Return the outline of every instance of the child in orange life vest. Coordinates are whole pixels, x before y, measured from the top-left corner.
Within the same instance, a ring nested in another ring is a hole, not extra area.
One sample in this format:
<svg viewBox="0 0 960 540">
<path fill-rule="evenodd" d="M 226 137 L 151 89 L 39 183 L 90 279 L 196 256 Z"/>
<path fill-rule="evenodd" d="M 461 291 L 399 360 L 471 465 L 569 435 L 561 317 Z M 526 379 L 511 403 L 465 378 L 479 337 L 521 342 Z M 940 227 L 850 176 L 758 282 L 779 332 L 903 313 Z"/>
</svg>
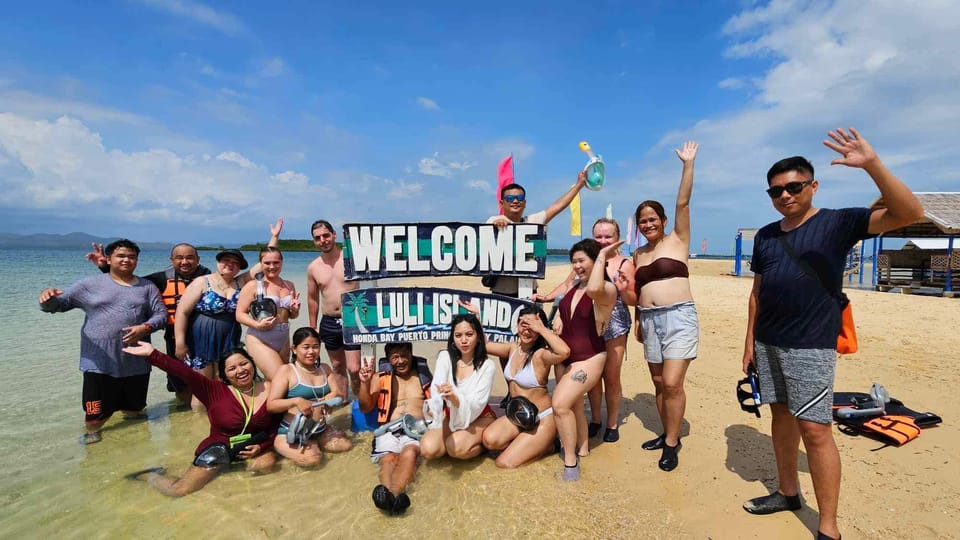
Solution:
<svg viewBox="0 0 960 540">
<path fill-rule="evenodd" d="M 390 364 L 376 371 L 373 358 L 365 357 L 361 359 L 359 403 L 361 412 L 368 413 L 376 407 L 378 411 L 378 422 L 381 427 L 376 430 L 371 459 L 380 464 L 379 483 L 374 489 L 372 496 L 377 507 L 393 515 L 403 513 L 410 504 L 410 500 L 405 490 L 416 472 L 419 455 L 419 441 L 423 426 L 423 405 L 429 394 L 429 387 L 432 381 L 426 363 L 413 356 L 412 344 L 408 342 L 389 343 L 385 347 L 385 355 Z"/>
</svg>

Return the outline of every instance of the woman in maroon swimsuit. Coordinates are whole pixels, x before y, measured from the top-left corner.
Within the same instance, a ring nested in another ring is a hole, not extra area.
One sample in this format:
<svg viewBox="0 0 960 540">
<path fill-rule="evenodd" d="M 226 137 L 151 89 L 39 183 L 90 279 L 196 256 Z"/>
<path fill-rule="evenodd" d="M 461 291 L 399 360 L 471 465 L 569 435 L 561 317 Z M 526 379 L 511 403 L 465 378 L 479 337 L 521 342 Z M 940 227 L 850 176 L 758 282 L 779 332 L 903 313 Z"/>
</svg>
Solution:
<svg viewBox="0 0 960 540">
<path fill-rule="evenodd" d="M 638 306 L 636 321 L 636 336 L 644 344 L 644 352 L 655 388 L 657 409 L 663 426 L 663 434 L 642 444 L 644 450 L 663 449 L 658 465 L 663 471 L 671 471 L 678 466 L 677 452 L 680 448 L 680 431 L 685 410 L 684 378 L 690 362 L 698 356 L 698 319 L 691 292 L 687 268 L 690 240 L 690 216 L 689 205 L 693 184 L 694 162 L 698 148 L 697 142 L 689 141 L 675 152 L 683 164 L 675 212 L 675 224 L 670 234 L 666 232 L 667 218 L 662 204 L 656 201 L 643 201 L 638 205 L 635 217 L 640 233 L 644 235 L 648 243 L 633 253 L 636 269 L 634 294 L 624 291 L 625 302 Z"/>
<path fill-rule="evenodd" d="M 130 474 L 129 478 L 143 480 L 165 495 L 179 497 L 199 490 L 235 461 L 246 461 L 248 470 L 259 473 L 271 470 L 278 459 L 272 446 L 281 417 L 268 412 L 266 403 L 269 392 L 269 382 L 258 380 L 255 367 L 248 353 L 242 348 L 233 349 L 224 354 L 219 361 L 220 380 L 213 380 L 177 360 L 155 350 L 151 344 L 142 342 L 123 349 L 125 353 L 146 357 L 149 363 L 185 381 L 191 392 L 206 408 L 210 424 L 210 434 L 197 447 L 193 464 L 180 478 L 164 475 L 164 468 L 154 468 Z"/>
<path fill-rule="evenodd" d="M 606 358 L 604 334 L 617 298 L 617 288 L 607 279 L 605 262 L 595 263 L 601 247 L 594 239 L 587 239 L 574 244 L 569 251 L 573 269 L 579 278 L 577 286 L 566 294 L 560 304 L 558 321 L 555 325 L 557 332 L 571 349 L 567 360 L 555 367 L 557 384 L 552 397 L 552 405 L 561 442 L 564 465 L 562 479 L 568 481 L 578 480 L 580 476 L 579 458 L 589 454 L 588 423 L 584 411 L 583 397 L 600 379 L 603 373 Z"/>
</svg>

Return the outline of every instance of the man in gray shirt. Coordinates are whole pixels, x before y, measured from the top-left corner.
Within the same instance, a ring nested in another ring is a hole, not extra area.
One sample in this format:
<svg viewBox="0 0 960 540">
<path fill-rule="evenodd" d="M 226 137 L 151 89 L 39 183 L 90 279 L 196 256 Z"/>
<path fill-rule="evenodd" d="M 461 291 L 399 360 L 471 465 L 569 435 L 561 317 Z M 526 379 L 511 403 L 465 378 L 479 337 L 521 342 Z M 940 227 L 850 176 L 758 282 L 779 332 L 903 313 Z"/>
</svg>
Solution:
<svg viewBox="0 0 960 540">
<path fill-rule="evenodd" d="M 82 401 L 86 417 L 86 432 L 80 440 L 84 445 L 101 441 L 101 428 L 114 411 L 122 411 L 128 416 L 140 416 L 146 405 L 146 397 L 151 366 L 142 358 L 123 353 L 122 347 L 136 343 L 164 325 L 166 313 L 157 288 L 150 282 L 134 275 L 140 250 L 136 243 L 122 238 L 110 244 L 105 249 L 110 265 L 110 273 L 79 280 L 64 291 L 54 288 L 46 288 L 39 294 L 40 309 L 46 312 L 62 312 L 77 308 L 83 310 L 86 316 L 81 331 L 80 369 L 83 373 Z"/>
</svg>

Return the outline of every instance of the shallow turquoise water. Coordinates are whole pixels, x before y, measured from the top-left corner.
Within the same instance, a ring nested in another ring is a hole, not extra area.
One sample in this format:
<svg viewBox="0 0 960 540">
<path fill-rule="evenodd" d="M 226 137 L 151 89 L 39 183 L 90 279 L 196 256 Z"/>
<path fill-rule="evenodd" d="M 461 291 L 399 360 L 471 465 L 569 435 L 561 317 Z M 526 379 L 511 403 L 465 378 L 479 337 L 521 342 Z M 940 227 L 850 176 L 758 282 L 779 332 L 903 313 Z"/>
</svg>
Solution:
<svg viewBox="0 0 960 540">
<path fill-rule="evenodd" d="M 549 535 L 569 536 L 588 534 L 598 523 L 583 516 L 560 523 L 542 507 L 532 511 L 528 505 L 503 506 L 505 500 L 537 500 L 547 493 L 589 510 L 586 500 L 620 497 L 597 474 L 575 485 L 557 485 L 558 460 L 547 458 L 517 471 L 499 471 L 485 458 L 457 464 L 446 460 L 422 466 L 410 491 L 415 505 L 407 516 L 397 519 L 382 517 L 370 503 L 370 492 L 377 481 L 377 468 L 368 461 L 370 434 L 354 436 L 354 451 L 330 457 L 321 469 L 305 471 L 284 463 L 275 474 L 254 477 L 239 469 L 221 476 L 200 492 L 178 500 L 168 499 L 139 482 L 124 479 L 124 474 L 160 464 L 173 474 L 181 474 L 191 462 L 196 444 L 208 433 L 206 416 L 172 409 L 163 373 L 154 369 L 148 396 L 148 421 L 126 422 L 114 417 L 105 427 L 103 442 L 85 448 L 76 442 L 83 428 L 78 365 L 79 331 L 84 313 L 45 314 L 39 310 L 36 297 L 45 286 L 62 287 L 97 272 L 79 250 L 0 250 L 0 269 L 10 277 L 0 282 L 0 305 L 4 306 L 0 329 L 0 349 L 5 383 L 0 394 L 0 454 L 6 458 L 0 471 L 0 537 L 144 537 L 159 538 L 193 536 L 224 538 L 317 536 L 335 538 L 366 535 L 410 537 L 425 529 L 434 534 L 469 537 Z M 287 253 L 283 275 L 303 288 L 306 266 L 316 253 Z M 138 275 L 165 268 L 168 253 L 146 251 L 140 257 Z M 417 344 L 417 353 L 434 359 L 440 344 Z M 345 429 L 350 424 L 346 409 L 340 409 L 334 422 Z M 633 510 L 627 522 L 642 518 L 643 511 Z M 202 262 L 212 262 L 213 252 L 203 252 Z M 503 394 L 502 379 L 493 392 Z M 154 343 L 161 347 L 162 337 L 154 336 Z M 306 323 L 306 313 L 296 323 Z"/>
</svg>

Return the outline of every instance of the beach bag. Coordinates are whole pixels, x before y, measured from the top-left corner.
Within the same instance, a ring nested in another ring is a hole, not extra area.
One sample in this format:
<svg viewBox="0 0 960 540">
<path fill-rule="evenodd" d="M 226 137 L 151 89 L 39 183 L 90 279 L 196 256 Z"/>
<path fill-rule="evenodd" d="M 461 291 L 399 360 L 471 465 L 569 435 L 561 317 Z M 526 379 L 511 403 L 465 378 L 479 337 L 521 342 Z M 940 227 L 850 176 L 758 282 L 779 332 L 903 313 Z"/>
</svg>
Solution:
<svg viewBox="0 0 960 540">
<path fill-rule="evenodd" d="M 841 326 L 837 340 L 836 351 L 840 354 L 852 354 L 857 352 L 858 348 L 858 342 L 855 325 L 852 312 L 852 304 L 845 294 L 841 293 L 841 303 L 842 307 L 841 320 Z"/>
</svg>

